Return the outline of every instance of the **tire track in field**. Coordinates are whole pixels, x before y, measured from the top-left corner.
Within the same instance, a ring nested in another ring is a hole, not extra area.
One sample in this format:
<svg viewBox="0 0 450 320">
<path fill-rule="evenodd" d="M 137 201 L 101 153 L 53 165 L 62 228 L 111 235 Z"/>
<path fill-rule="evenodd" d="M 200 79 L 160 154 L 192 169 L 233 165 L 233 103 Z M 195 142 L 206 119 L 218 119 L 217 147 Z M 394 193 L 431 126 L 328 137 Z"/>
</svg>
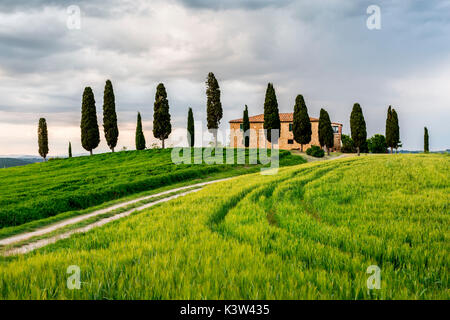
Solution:
<svg viewBox="0 0 450 320">
<path fill-rule="evenodd" d="M 273 254 L 283 259 L 292 260 L 294 257 L 290 254 L 279 252 L 275 247 L 268 245 L 263 246 L 257 245 L 249 239 L 241 238 L 232 232 L 226 232 L 220 227 L 225 225 L 224 221 L 227 214 L 233 209 L 238 206 L 240 202 L 247 198 L 251 198 L 251 202 L 256 202 L 263 194 L 267 197 L 271 197 L 279 185 L 293 178 L 298 174 L 309 174 L 313 172 L 313 168 L 306 169 L 295 171 L 285 178 L 273 181 L 262 187 L 247 188 L 222 205 L 211 217 L 209 221 L 210 230 L 218 234 L 225 239 L 233 239 L 242 244 L 246 244 L 251 246 L 256 250 L 266 255 Z M 350 259 L 355 258 L 365 260 L 365 257 L 356 253 L 342 250 L 338 247 L 308 238 L 304 240 L 323 248 L 329 248 L 336 251 Z M 310 183 L 322 177 L 336 168 L 329 164 L 323 166 L 312 175 L 301 183 L 302 190 Z M 278 228 L 288 237 L 296 236 L 296 234 L 289 230 L 276 224 L 272 224 L 268 216 L 266 217 L 268 223 L 274 227 Z M 318 268 L 311 263 L 311 257 L 295 257 L 300 261 L 310 267 Z M 328 267 L 320 266 L 321 269 L 332 270 Z M 276 220 L 276 212 L 272 218 Z"/>
<path fill-rule="evenodd" d="M 230 177 L 186 186 L 173 189 L 121 203 L 80 216 L 70 218 L 43 228 L 33 231 L 20 234 L 0 240 L 0 246 L 10 245 L 18 242 L 27 240 L 34 237 L 47 234 L 66 226 L 81 222 L 85 220 L 138 202 L 171 193 L 195 187 L 202 187 L 213 183 L 225 181 L 232 179 L 234 177 Z M 143 210 L 157 204 L 171 200 L 189 193 L 198 191 L 202 189 L 196 189 L 190 191 L 152 202 L 136 208 L 131 209 L 127 211 L 98 221 L 83 227 L 68 231 L 64 233 L 40 240 L 15 248 L 4 251 L 2 255 L 7 256 L 17 254 L 23 254 L 29 252 L 47 245 L 69 237 L 75 233 L 80 233 L 88 231 L 93 228 L 124 217 L 134 212 Z M 211 217 L 209 222 L 211 231 L 220 233 L 217 227 L 222 223 L 228 212 L 238 205 L 238 203 L 250 193 L 256 189 L 248 188 L 242 192 L 235 196 L 220 207 Z M 279 183 L 293 177 L 296 173 L 306 171 L 303 169 L 293 171 L 289 177 L 276 181 Z M 336 160 L 344 156 L 340 156 L 329 160 Z M 307 173 L 311 170 L 306 169 Z"/>
<path fill-rule="evenodd" d="M 298 182 L 299 191 L 298 194 L 299 198 L 298 199 L 301 203 L 304 213 L 305 213 L 313 218 L 317 224 L 323 225 L 330 228 L 337 228 L 345 230 L 349 233 L 353 231 L 344 226 L 339 226 L 323 221 L 320 216 L 320 213 L 314 208 L 305 203 L 304 196 L 305 187 L 310 183 L 319 180 L 328 173 L 337 170 L 350 166 L 350 165 L 355 166 L 359 164 L 345 162 L 341 162 L 338 167 L 330 164 L 325 165 L 313 175 L 304 180 Z M 300 233 L 287 227 L 286 225 L 277 223 L 277 228 L 278 227 L 292 237 L 301 237 L 306 241 L 325 247 L 327 247 L 350 257 L 369 263 L 370 258 L 374 258 L 370 255 L 374 252 L 363 247 L 358 247 L 356 251 L 353 249 L 342 245 L 333 241 L 323 241 L 326 239 L 319 239 L 315 236 L 301 232 Z M 370 235 L 364 234 L 360 234 L 360 240 L 368 241 L 372 239 Z M 379 266 L 383 264 L 376 258 Z M 276 213 L 274 217 L 276 220 Z M 374 237 L 378 239 L 380 237 Z"/>
<path fill-rule="evenodd" d="M 44 235 L 66 226 L 81 222 L 87 219 L 110 212 L 117 209 L 142 201 L 179 191 L 196 187 L 200 187 L 197 189 L 191 190 L 152 202 L 126 211 L 107 218 L 102 219 L 86 226 L 82 227 L 51 237 L 39 240 L 23 246 L 5 251 L 2 255 L 7 256 L 17 254 L 23 254 L 57 241 L 63 239 L 70 237 L 73 233 L 81 233 L 89 231 L 93 228 L 98 227 L 110 222 L 127 216 L 134 212 L 143 210 L 158 204 L 201 190 L 201 187 L 218 182 L 226 181 L 233 178 L 225 178 L 181 187 L 154 194 L 114 205 L 104 209 L 97 210 L 91 213 L 71 218 L 38 230 L 17 235 L 0 240 L 0 245 L 8 245 L 29 239 L 33 237 Z"/>
<path fill-rule="evenodd" d="M 261 187 L 261 185 L 253 185 L 243 190 L 237 194 L 232 196 L 213 213 L 211 215 L 208 222 L 211 231 L 218 232 L 217 228 L 224 220 L 229 211 L 230 211 L 235 207 L 245 198 L 249 195 L 253 194 L 257 197 L 259 197 L 264 193 L 273 185 L 275 185 L 293 177 L 293 176 L 299 172 L 307 172 L 312 169 L 304 169 L 302 168 L 293 172 L 288 176 L 282 179 L 279 179 L 274 181 L 268 182 L 268 186 Z"/>
<path fill-rule="evenodd" d="M 125 212 L 109 217 L 88 225 L 83 227 L 72 230 L 49 238 L 44 239 L 25 245 L 21 247 L 8 250 L 2 255 L 7 256 L 19 254 L 24 254 L 34 250 L 56 242 L 60 240 L 68 238 L 72 235 L 78 233 L 84 233 L 94 228 L 102 226 L 108 223 L 128 216 L 137 211 L 140 211 L 151 207 L 158 204 L 169 201 L 188 194 L 202 190 L 199 188 L 175 195 L 143 205 L 143 206 L 131 209 Z"/>
<path fill-rule="evenodd" d="M 248 196 L 253 196 L 255 199 L 260 198 L 261 195 L 271 196 L 276 188 L 277 185 L 295 177 L 299 173 L 303 174 L 307 174 L 312 172 L 314 168 L 302 168 L 292 172 L 287 176 L 283 178 L 274 181 L 268 182 L 268 185 L 262 187 L 259 185 L 246 188 L 236 195 L 232 196 L 228 201 L 223 204 L 210 216 L 209 221 L 210 231 L 217 232 L 223 236 L 223 235 L 218 229 L 218 227 L 224 220 L 229 211 L 236 207 L 240 202 Z M 331 170 L 330 166 L 324 166 L 324 174 Z M 315 179 L 316 174 L 308 183 Z"/>
</svg>

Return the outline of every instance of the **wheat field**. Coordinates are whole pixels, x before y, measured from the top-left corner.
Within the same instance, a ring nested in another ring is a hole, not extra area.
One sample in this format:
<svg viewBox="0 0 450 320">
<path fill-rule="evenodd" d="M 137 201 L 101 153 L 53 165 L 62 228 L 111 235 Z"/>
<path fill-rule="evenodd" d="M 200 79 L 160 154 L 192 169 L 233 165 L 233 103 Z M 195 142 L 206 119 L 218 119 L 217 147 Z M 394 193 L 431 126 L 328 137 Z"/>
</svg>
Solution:
<svg viewBox="0 0 450 320">
<path fill-rule="evenodd" d="M 366 156 L 305 164 L 283 168 L 276 175 L 264 176 L 258 173 L 242 176 L 219 184 L 211 185 L 198 192 L 152 208 L 84 234 L 77 235 L 24 256 L 0 258 L 0 299 L 449 299 L 449 247 L 450 157 L 446 155 L 381 155 Z M 81 289 L 71 290 L 67 286 L 67 268 L 72 265 L 80 266 Z M 380 267 L 381 287 L 370 291 L 367 287 L 367 268 L 372 265 Z"/>
</svg>

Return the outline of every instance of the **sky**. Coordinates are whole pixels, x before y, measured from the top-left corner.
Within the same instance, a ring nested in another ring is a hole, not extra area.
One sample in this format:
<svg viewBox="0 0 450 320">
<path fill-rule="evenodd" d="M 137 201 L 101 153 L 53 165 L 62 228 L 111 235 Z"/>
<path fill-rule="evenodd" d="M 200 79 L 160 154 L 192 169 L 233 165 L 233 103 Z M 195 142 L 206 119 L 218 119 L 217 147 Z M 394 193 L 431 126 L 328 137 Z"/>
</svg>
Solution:
<svg viewBox="0 0 450 320">
<path fill-rule="evenodd" d="M 120 134 L 117 149 L 133 149 L 137 111 L 141 112 L 148 146 L 157 142 L 152 135 L 153 104 L 158 83 L 163 82 L 167 91 L 174 132 L 185 132 L 188 108 L 193 107 L 195 121 L 206 126 L 206 107 L 205 82 L 208 72 L 213 72 L 219 82 L 224 113 L 219 129 L 226 130 L 230 119 L 241 118 L 244 106 L 248 105 L 250 116 L 262 113 L 267 82 L 273 83 L 276 91 L 280 112 L 292 112 L 296 95 L 303 94 L 311 117 L 318 117 L 321 107 L 328 111 L 332 121 L 343 123 L 343 133 L 349 133 L 349 119 L 353 104 L 358 101 L 362 105 L 369 137 L 377 133 L 384 134 L 387 108 L 391 104 L 398 112 L 403 149 L 418 150 L 423 148 L 423 127 L 429 128 L 431 150 L 450 149 L 450 1 L 374 1 L 318 0 L 299 1 L 289 0 L 161 0 L 149 1 L 137 0 L 113 1 L 87 0 L 1 0 L 0 8 L 0 155 L 38 155 L 37 128 L 39 117 L 46 117 L 49 131 L 49 156 L 65 156 L 70 140 L 74 154 L 83 154 L 80 138 L 81 100 L 84 87 L 91 86 L 95 95 L 101 141 L 95 153 L 108 151 L 102 128 L 103 91 L 106 79 L 113 81 Z M 368 29 L 367 20 L 374 18 L 373 11 L 366 12 L 372 4 L 380 9 L 379 29 Z"/>
</svg>

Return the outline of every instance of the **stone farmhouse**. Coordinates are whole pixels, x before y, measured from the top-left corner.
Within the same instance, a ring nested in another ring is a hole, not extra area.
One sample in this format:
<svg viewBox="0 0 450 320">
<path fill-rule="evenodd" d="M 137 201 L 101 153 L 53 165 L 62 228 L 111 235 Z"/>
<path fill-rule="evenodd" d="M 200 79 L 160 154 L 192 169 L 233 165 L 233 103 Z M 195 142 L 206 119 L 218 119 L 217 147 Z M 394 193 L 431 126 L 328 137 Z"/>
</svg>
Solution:
<svg viewBox="0 0 450 320">
<path fill-rule="evenodd" d="M 300 149 L 300 145 L 293 138 L 292 125 L 293 127 L 293 113 L 280 113 L 281 128 L 280 130 L 279 149 L 291 150 Z M 264 121 L 264 114 L 260 114 L 255 116 L 249 117 L 250 123 L 250 148 L 259 148 L 261 143 L 262 143 L 261 147 L 265 147 L 270 148 L 270 143 L 265 138 L 263 129 Z M 243 136 L 243 118 L 229 121 L 231 134 L 230 135 L 230 146 L 236 148 L 240 148 L 244 147 Z M 303 152 L 312 145 L 320 146 L 318 134 L 318 130 L 319 118 L 310 118 L 312 130 L 311 142 L 303 147 Z M 342 124 L 333 122 L 332 123 L 334 134 L 334 144 L 333 151 L 340 151 L 341 147 Z"/>
</svg>

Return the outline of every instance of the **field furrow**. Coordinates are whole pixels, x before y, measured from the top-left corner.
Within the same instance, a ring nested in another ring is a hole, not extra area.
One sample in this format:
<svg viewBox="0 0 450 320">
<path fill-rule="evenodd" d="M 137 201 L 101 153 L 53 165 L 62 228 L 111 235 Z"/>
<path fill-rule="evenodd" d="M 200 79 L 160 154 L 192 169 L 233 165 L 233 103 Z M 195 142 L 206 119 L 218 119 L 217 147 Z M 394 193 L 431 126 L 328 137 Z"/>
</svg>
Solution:
<svg viewBox="0 0 450 320">
<path fill-rule="evenodd" d="M 371 156 L 305 164 L 280 169 L 277 175 L 264 176 L 257 173 L 210 185 L 199 191 L 143 211 L 82 234 L 78 234 L 23 256 L 0 258 L 0 294 L 1 298 L 72 299 L 449 299 L 449 202 L 450 186 L 448 182 L 450 158 L 444 155 L 395 155 L 391 156 Z M 82 286 L 80 290 L 66 289 L 67 267 L 71 265 L 78 265 L 81 271 Z M 381 290 L 368 290 L 366 269 L 372 265 L 379 267 L 381 274 Z"/>
</svg>

